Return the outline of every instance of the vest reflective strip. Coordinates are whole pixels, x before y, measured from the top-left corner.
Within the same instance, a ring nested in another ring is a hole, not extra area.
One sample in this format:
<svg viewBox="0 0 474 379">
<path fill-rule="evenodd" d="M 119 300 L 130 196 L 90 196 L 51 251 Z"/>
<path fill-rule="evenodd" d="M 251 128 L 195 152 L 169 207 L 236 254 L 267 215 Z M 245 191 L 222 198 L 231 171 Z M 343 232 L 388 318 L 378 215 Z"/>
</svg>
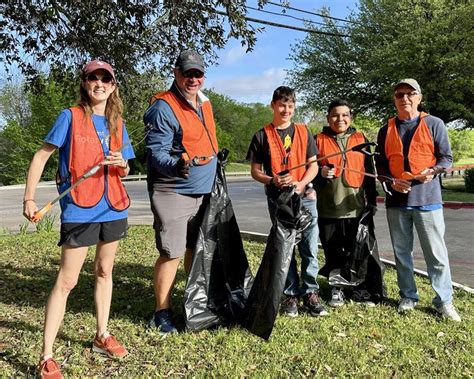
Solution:
<svg viewBox="0 0 474 379">
<path fill-rule="evenodd" d="M 409 170 L 412 174 L 417 175 L 426 168 L 432 167 L 436 162 L 436 158 L 434 154 L 434 143 L 433 138 L 425 121 L 426 113 L 420 113 L 420 121 L 410 143 L 408 154 Z M 385 144 L 385 151 L 389 164 L 390 171 L 393 177 L 397 178 L 401 178 L 404 171 L 406 171 L 405 166 L 405 158 L 403 152 L 403 145 L 396 126 L 395 118 L 389 119 Z"/>
<path fill-rule="evenodd" d="M 284 170 L 293 168 L 306 162 L 307 151 L 308 131 L 304 124 L 294 124 L 295 128 L 295 132 L 293 137 L 291 149 L 285 165 L 284 160 L 287 155 L 282 142 L 280 136 L 273 126 L 270 124 L 264 127 L 270 149 L 271 164 L 273 175 L 275 175 Z M 291 171 L 291 175 L 295 180 L 300 181 L 303 177 L 307 169 L 304 165 L 303 167 Z"/>
<path fill-rule="evenodd" d="M 350 151 L 345 153 L 346 159 L 344 160 L 342 154 L 320 161 L 321 166 L 322 165 L 332 164 L 339 167 L 344 167 L 358 171 L 365 172 L 365 155 L 359 152 Z M 317 135 L 316 141 L 318 148 L 318 157 L 320 157 L 342 151 L 341 150 L 335 139 L 323 133 Z M 335 167 L 335 177 L 343 176 L 345 181 L 350 187 L 359 188 L 363 185 L 364 179 L 364 174 L 342 169 Z M 349 149 L 366 141 L 363 134 L 359 132 L 356 132 L 349 137 L 346 149 Z"/>
<path fill-rule="evenodd" d="M 81 107 L 70 107 L 72 113 L 71 138 L 69 157 L 69 170 L 72 185 L 83 175 L 89 170 L 104 160 L 105 156 L 101 143 L 94 126 L 91 117 L 86 117 Z M 116 166 L 107 166 L 107 170 L 101 166 L 97 172 L 83 182 L 70 193 L 74 204 L 84 208 L 89 208 L 98 204 L 107 189 L 106 196 L 107 200 L 112 209 L 119 211 L 126 209 L 130 204 L 130 200 L 126 191 L 122 183 Z M 122 143 L 123 127 L 122 119 L 117 120 L 117 135 L 111 135 L 110 150 L 113 151 L 120 149 Z M 104 177 L 107 171 L 107 178 Z"/>
<path fill-rule="evenodd" d="M 166 101 L 171 108 L 178 121 L 183 134 L 182 144 L 189 158 L 200 157 L 207 157 L 216 155 L 218 150 L 218 144 L 216 136 L 216 128 L 211 105 L 209 101 L 204 101 L 201 108 L 204 121 L 203 123 L 196 112 L 191 106 L 183 105 L 182 101 L 171 91 L 155 94 L 150 100 L 150 104 L 159 99 Z"/>
</svg>

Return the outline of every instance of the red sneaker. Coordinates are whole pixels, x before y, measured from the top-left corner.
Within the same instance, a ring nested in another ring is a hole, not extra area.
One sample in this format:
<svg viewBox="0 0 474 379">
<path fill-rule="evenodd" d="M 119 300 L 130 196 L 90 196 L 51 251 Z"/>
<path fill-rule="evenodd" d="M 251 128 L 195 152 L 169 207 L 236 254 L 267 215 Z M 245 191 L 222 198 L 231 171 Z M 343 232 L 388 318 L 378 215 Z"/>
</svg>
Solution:
<svg viewBox="0 0 474 379">
<path fill-rule="evenodd" d="M 118 342 L 114 336 L 110 335 L 105 338 L 100 338 L 96 336 L 93 342 L 92 347 L 92 351 L 95 352 L 107 355 L 110 358 L 121 358 L 125 357 L 128 353 L 127 349 Z"/>
<path fill-rule="evenodd" d="M 63 379 L 63 376 L 60 370 L 60 368 L 56 361 L 52 358 L 48 358 L 48 359 L 40 361 L 39 367 L 38 371 L 41 378 L 48 379 Z"/>
</svg>

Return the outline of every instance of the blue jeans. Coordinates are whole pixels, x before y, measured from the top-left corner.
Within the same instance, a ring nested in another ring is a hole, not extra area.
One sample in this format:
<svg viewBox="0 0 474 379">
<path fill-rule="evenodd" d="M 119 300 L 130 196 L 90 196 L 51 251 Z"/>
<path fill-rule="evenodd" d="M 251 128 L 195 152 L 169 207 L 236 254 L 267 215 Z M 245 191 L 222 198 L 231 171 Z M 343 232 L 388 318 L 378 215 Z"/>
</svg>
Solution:
<svg viewBox="0 0 474 379">
<path fill-rule="evenodd" d="M 397 279 L 401 297 L 408 298 L 418 301 L 419 297 L 414 277 L 413 256 L 413 225 L 415 226 L 423 253 L 431 285 L 437 295 L 432 299 L 433 305 L 438 306 L 451 303 L 453 293 L 448 254 L 444 239 L 445 226 L 443 213 L 443 209 L 427 211 L 399 208 L 387 208 L 387 217 L 393 249 L 396 261 Z"/>
<path fill-rule="evenodd" d="M 316 279 L 318 274 L 319 269 L 317 256 L 318 250 L 318 240 L 319 232 L 317 220 L 317 213 L 316 200 L 312 200 L 303 198 L 303 204 L 310 212 L 312 216 L 312 221 L 310 225 L 306 230 L 302 232 L 301 240 L 298 244 L 298 249 L 301 260 L 301 288 L 300 285 L 300 278 L 298 274 L 297 266 L 294 251 L 293 253 L 285 285 L 284 294 L 290 296 L 300 296 L 311 292 L 315 292 L 319 290 L 319 286 Z M 271 203 L 268 203 L 269 207 L 269 212 L 273 222 L 274 215 L 274 211 L 271 207 Z"/>
</svg>

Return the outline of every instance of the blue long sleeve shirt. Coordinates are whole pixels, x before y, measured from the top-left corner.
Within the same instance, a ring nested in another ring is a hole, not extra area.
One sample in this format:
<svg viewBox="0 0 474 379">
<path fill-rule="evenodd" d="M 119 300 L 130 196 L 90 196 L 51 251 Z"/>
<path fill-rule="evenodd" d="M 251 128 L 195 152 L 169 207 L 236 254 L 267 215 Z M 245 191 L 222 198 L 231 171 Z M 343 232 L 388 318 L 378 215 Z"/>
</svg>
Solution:
<svg viewBox="0 0 474 379">
<path fill-rule="evenodd" d="M 185 179 L 178 177 L 176 166 L 178 160 L 185 151 L 182 141 L 183 136 L 181 127 L 171 107 L 166 101 L 159 99 L 149 106 L 144 115 L 144 124 L 153 126 L 145 139 L 147 156 L 147 174 L 148 190 L 169 191 L 189 195 L 200 195 L 210 193 L 215 179 L 217 159 L 211 160 L 208 164 L 200 166 L 190 166 L 189 177 Z M 183 102 L 183 107 L 191 107 L 180 93 L 174 82 L 171 89 Z M 203 94 L 199 93 L 199 102 L 209 101 Z M 200 106 L 196 111 L 201 120 L 203 119 Z"/>
</svg>

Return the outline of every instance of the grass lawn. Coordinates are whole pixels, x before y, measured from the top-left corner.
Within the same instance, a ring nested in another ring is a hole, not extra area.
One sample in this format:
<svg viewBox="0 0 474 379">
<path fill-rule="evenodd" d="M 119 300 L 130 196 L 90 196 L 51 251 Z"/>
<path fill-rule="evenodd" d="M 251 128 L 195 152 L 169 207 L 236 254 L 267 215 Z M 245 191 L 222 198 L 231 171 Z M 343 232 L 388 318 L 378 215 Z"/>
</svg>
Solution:
<svg viewBox="0 0 474 379">
<path fill-rule="evenodd" d="M 295 319 L 279 315 L 270 341 L 264 341 L 237 327 L 192 333 L 182 332 L 164 339 L 156 332 L 147 327 L 154 305 L 152 283 L 153 264 L 156 257 L 152 227 L 131 227 L 129 237 L 121 244 L 114 272 L 115 281 L 111 313 L 110 331 L 129 347 L 130 355 L 122 361 L 109 360 L 90 352 L 90 346 L 95 330 L 93 295 L 92 250 L 81 274 L 78 285 L 70 295 L 65 319 L 55 345 L 55 355 L 67 376 L 128 377 L 146 376 L 241 377 L 293 377 L 308 376 L 336 377 L 349 376 L 474 377 L 474 308 L 473 295 L 462 291 L 455 291 L 455 303 L 463 320 L 461 324 L 442 320 L 435 315 L 430 305 L 432 292 L 426 279 L 417 278 L 422 300 L 416 310 L 405 316 L 397 314 L 396 305 L 398 298 L 394 271 L 388 268 L 386 276 L 389 297 L 387 302 L 372 308 L 354 303 L 332 311 L 328 317 L 314 318 L 304 314 Z M 58 232 L 42 232 L 28 235 L 4 236 L 0 240 L 0 377 L 27 376 L 33 374 L 41 347 L 43 313 L 48 294 L 54 282 L 59 262 Z M 185 282 L 184 271 L 180 270 L 173 299 L 178 326 L 183 328 L 181 304 Z M 245 242 L 245 246 L 254 275 L 265 247 L 261 244 Z M 329 291 L 326 280 L 321 279 L 322 299 L 328 299 Z"/>
</svg>

